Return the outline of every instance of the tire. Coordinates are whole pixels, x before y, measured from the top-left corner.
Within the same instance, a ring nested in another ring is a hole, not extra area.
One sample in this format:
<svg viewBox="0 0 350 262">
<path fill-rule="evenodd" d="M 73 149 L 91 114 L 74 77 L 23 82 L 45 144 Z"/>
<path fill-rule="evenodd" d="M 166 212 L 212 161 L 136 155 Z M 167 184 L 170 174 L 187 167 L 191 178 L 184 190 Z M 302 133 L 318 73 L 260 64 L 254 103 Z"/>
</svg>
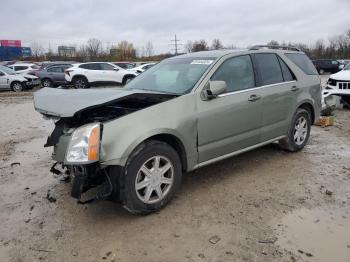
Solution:
<svg viewBox="0 0 350 262">
<path fill-rule="evenodd" d="M 51 79 L 47 78 L 43 79 L 41 82 L 43 87 L 53 87 L 53 83 Z"/>
<path fill-rule="evenodd" d="M 134 76 L 127 76 L 125 77 L 124 77 L 122 85 L 123 84 L 124 85 L 128 84 L 131 80 L 135 78 Z"/>
<path fill-rule="evenodd" d="M 279 141 L 280 147 L 285 150 L 291 152 L 295 152 L 299 151 L 304 148 L 308 141 L 310 135 L 311 125 L 311 117 L 310 112 L 304 109 L 299 108 L 294 115 L 289 130 L 287 137 Z"/>
<path fill-rule="evenodd" d="M 11 90 L 15 92 L 22 92 L 24 89 L 24 84 L 20 82 L 16 81 L 12 83 L 11 86 Z"/>
<path fill-rule="evenodd" d="M 89 88 L 89 84 L 86 78 L 84 77 L 75 77 L 73 80 L 73 84 L 74 88 L 79 89 L 84 89 Z"/>
<path fill-rule="evenodd" d="M 119 176 L 119 183 L 120 199 L 125 209 L 134 214 L 144 215 L 152 212 L 156 212 L 170 202 L 181 183 L 182 175 L 182 165 L 178 154 L 173 148 L 164 142 L 156 141 L 147 141 L 139 146 L 130 156 L 123 171 Z M 160 166 L 160 169 L 155 168 Z"/>
</svg>

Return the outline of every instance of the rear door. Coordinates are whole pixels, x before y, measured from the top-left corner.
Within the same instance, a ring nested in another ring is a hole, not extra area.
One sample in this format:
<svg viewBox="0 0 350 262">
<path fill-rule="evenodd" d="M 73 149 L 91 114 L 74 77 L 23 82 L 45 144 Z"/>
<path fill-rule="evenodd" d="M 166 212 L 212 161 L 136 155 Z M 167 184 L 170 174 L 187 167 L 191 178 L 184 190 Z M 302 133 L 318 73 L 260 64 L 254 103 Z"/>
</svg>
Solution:
<svg viewBox="0 0 350 262">
<path fill-rule="evenodd" d="M 225 81 L 227 86 L 227 92 L 213 99 L 205 101 L 199 99 L 198 104 L 199 115 L 198 118 L 198 143 L 199 163 L 204 162 L 260 143 L 260 133 L 262 114 L 261 107 L 262 103 L 260 90 L 256 87 L 255 76 L 250 55 L 243 55 L 237 57 L 229 58 L 223 62 L 211 78 L 212 81 Z"/>
<path fill-rule="evenodd" d="M 275 53 L 260 53 L 254 54 L 254 62 L 258 71 L 258 80 L 262 93 L 262 125 L 261 136 L 262 142 L 274 139 L 287 134 L 290 123 L 290 115 L 292 114 L 296 107 L 297 96 L 299 92 L 298 84 L 294 75 L 283 60 Z"/>
</svg>

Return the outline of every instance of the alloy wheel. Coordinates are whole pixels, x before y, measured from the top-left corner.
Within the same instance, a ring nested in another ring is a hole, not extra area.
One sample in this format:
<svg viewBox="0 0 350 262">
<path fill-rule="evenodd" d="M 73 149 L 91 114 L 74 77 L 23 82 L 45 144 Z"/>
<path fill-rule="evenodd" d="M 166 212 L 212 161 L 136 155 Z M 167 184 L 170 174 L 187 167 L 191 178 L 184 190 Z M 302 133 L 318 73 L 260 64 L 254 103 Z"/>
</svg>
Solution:
<svg viewBox="0 0 350 262">
<path fill-rule="evenodd" d="M 302 116 L 298 118 L 295 124 L 293 138 L 294 136 L 294 142 L 299 146 L 303 144 L 307 136 L 308 132 L 308 128 L 307 119 L 303 116 Z"/>
<path fill-rule="evenodd" d="M 169 192 L 174 182 L 174 167 L 170 160 L 163 156 L 154 156 L 143 163 L 137 174 L 135 182 L 135 187 L 136 193 L 138 197 L 143 203 L 148 204 L 153 204 L 158 202 L 164 199 Z"/>
</svg>

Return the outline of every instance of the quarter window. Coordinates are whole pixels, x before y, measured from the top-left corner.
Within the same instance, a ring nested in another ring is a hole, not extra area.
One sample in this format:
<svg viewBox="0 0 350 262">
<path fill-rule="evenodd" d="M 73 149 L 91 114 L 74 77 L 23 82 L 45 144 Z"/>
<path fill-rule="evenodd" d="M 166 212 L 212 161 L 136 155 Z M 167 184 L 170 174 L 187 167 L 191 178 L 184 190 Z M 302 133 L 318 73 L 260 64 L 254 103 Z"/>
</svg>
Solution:
<svg viewBox="0 0 350 262">
<path fill-rule="evenodd" d="M 225 81 L 227 86 L 227 92 L 231 92 L 243 90 L 251 88 L 255 86 L 254 72 L 250 56 L 248 55 L 231 58 L 225 61 L 214 74 L 210 80 L 217 81 Z"/>
<path fill-rule="evenodd" d="M 306 74 L 311 75 L 318 75 L 318 73 L 314 65 L 313 64 L 305 54 L 297 53 L 285 53 L 286 56 L 295 64 Z"/>
<path fill-rule="evenodd" d="M 279 56 L 278 59 L 281 67 L 284 81 L 291 81 L 296 80 L 295 76 L 294 75 L 289 68 L 285 63 Z"/>
<path fill-rule="evenodd" d="M 267 85 L 279 83 L 283 82 L 283 77 L 280 65 L 277 56 L 274 54 L 257 54 L 255 55 L 257 62 L 257 64 L 260 70 L 262 85 Z"/>
</svg>

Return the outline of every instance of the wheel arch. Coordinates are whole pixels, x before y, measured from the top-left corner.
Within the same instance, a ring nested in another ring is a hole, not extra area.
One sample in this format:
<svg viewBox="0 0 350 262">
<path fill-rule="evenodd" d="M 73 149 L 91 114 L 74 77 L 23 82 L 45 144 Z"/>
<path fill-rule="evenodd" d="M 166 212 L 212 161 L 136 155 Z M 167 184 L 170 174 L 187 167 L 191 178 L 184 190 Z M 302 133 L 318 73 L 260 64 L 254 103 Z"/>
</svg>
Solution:
<svg viewBox="0 0 350 262">
<path fill-rule="evenodd" d="M 76 74 L 78 75 L 74 75 L 72 78 L 72 82 L 73 81 L 76 79 L 82 77 L 80 78 L 84 78 L 89 82 L 88 78 L 84 75 L 80 74 Z"/>
<path fill-rule="evenodd" d="M 122 79 L 122 83 L 124 83 L 126 78 L 131 77 L 133 78 L 136 77 L 135 75 L 131 74 L 127 74 L 125 75 L 124 75 Z"/>
<path fill-rule="evenodd" d="M 183 170 L 187 170 L 187 161 L 186 150 L 181 140 L 176 136 L 172 134 L 164 133 L 160 134 L 158 134 L 151 136 L 142 142 L 144 142 L 152 140 L 154 140 L 163 142 L 171 146 L 178 154 L 180 158 Z"/>
<path fill-rule="evenodd" d="M 315 121 L 316 116 L 315 114 L 315 110 L 313 105 L 312 102 L 308 101 L 303 101 L 303 102 L 299 104 L 298 109 L 304 109 L 308 111 L 309 113 L 310 111 L 311 117 L 311 123 L 312 125 Z"/>
</svg>

